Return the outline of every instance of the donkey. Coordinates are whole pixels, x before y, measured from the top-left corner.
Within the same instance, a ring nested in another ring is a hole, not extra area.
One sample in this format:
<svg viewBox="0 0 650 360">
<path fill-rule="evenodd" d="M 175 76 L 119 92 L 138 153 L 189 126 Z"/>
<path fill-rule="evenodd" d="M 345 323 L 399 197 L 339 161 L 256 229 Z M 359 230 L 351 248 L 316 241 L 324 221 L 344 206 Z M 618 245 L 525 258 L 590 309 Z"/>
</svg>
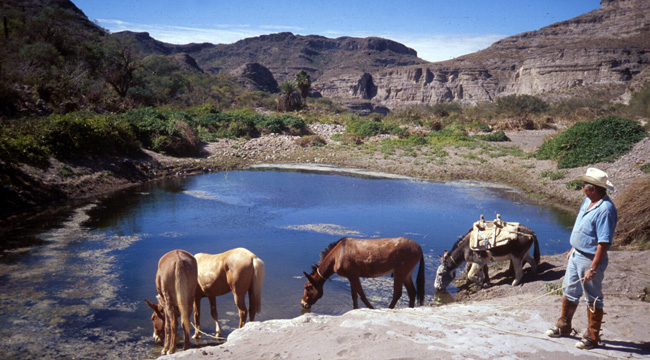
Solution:
<svg viewBox="0 0 650 360">
<path fill-rule="evenodd" d="M 161 257 L 158 264 L 158 270 L 156 276 L 156 284 L 158 305 L 144 299 L 147 304 L 154 312 L 151 318 L 154 326 L 154 340 L 159 343 L 164 337 L 162 355 L 175 353 L 178 323 L 178 317 L 180 313 L 184 337 L 184 350 L 190 349 L 190 317 L 197 287 L 197 261 L 191 254 L 183 250 L 172 250 Z"/>
<path fill-rule="evenodd" d="M 303 273 L 307 279 L 301 303 L 304 309 L 308 309 L 322 297 L 324 284 L 327 279 L 334 274 L 348 278 L 351 286 L 351 292 L 354 310 L 358 308 L 358 296 L 367 307 L 372 309 L 373 307 L 364 294 L 359 277 L 377 277 L 392 274 L 394 278 L 393 298 L 388 308 L 394 308 L 402 293 L 402 284 L 406 287 L 409 297 L 409 306 L 414 308 L 417 295 L 420 306 L 424 301 L 424 257 L 420 246 L 414 241 L 405 237 L 377 239 L 359 239 L 345 237 L 331 244 L 322 251 L 319 264 L 312 266 L 312 274 Z M 413 283 L 412 275 L 418 260 L 420 264 L 417 276 L 417 290 Z"/>
<path fill-rule="evenodd" d="M 194 302 L 194 319 L 196 328 L 194 336 L 195 339 L 200 337 L 200 302 L 203 297 L 209 297 L 212 318 L 215 322 L 217 338 L 221 336 L 222 330 L 217 320 L 216 296 L 220 296 L 232 292 L 240 316 L 239 328 L 244 327 L 248 313 L 251 322 L 255 320 L 255 314 L 261 312 L 261 302 L 262 290 L 265 274 L 264 262 L 253 253 L 245 248 L 237 248 L 222 253 L 213 255 L 201 253 L 195 255 L 198 265 L 198 285 Z M 249 296 L 249 310 L 246 309 L 245 296 L 247 292 Z"/>
<path fill-rule="evenodd" d="M 440 257 L 441 263 L 437 270 L 434 286 L 437 291 L 444 290 L 456 277 L 455 269 L 465 262 L 472 263 L 469 278 L 482 286 L 486 286 L 489 281 L 489 277 L 487 273 L 487 264 L 493 260 L 510 260 L 510 268 L 514 271 L 515 279 L 511 286 L 519 285 L 523 276 L 523 265 L 528 262 L 536 274 L 540 258 L 540 252 L 537 238 L 534 232 L 528 227 L 520 225 L 516 238 L 503 245 L 486 250 L 476 251 L 470 249 L 470 239 L 471 229 L 455 243 L 450 252 L 445 251 L 444 255 Z M 534 244 L 534 258 L 530 256 L 529 251 Z"/>
</svg>

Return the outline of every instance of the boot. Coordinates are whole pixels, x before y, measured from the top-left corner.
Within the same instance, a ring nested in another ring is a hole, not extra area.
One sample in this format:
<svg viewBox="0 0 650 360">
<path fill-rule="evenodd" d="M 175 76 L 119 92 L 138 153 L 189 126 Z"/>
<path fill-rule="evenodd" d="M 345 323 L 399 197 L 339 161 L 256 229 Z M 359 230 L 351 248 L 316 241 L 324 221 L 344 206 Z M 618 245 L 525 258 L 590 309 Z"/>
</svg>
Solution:
<svg viewBox="0 0 650 360">
<path fill-rule="evenodd" d="M 567 297 L 563 297 L 562 301 L 562 305 L 561 314 L 557 321 L 555 326 L 550 329 L 546 331 L 546 335 L 550 337 L 558 337 L 567 336 L 571 334 L 572 328 L 571 324 L 573 316 L 576 310 L 578 305 L 570 301 Z"/>
<path fill-rule="evenodd" d="M 581 340 L 582 341 L 577 342 L 575 346 L 580 349 L 584 349 L 587 350 L 595 348 L 599 346 L 601 325 L 604 312 L 602 308 L 596 308 L 595 306 L 592 308 L 588 306 L 588 327 Z"/>
</svg>

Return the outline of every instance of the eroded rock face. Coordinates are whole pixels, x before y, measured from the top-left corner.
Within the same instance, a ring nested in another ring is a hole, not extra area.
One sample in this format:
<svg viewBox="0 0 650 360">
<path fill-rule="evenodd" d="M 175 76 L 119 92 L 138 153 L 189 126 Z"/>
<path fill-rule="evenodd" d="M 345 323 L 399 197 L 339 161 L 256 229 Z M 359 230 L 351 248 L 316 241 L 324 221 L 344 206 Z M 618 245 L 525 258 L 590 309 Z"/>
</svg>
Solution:
<svg viewBox="0 0 650 360">
<path fill-rule="evenodd" d="M 631 89 L 637 88 L 650 79 L 650 0 L 603 0 L 599 9 L 567 21 L 554 24 L 536 31 L 529 32 L 506 38 L 479 52 L 443 62 L 394 68 L 377 72 L 345 74 L 330 78 L 322 78 L 312 86 L 324 96 L 333 98 L 365 100 L 391 108 L 416 104 L 432 104 L 448 101 L 471 103 L 493 100 L 501 96 L 516 94 L 540 95 L 550 98 L 584 93 L 585 89 L 609 91 L 614 98 Z"/>
<path fill-rule="evenodd" d="M 249 63 L 241 66 L 230 73 L 246 88 L 250 90 L 256 90 L 274 93 L 279 92 L 278 84 L 273 75 L 269 70 L 269 69 L 262 65 L 257 63 Z"/>
</svg>

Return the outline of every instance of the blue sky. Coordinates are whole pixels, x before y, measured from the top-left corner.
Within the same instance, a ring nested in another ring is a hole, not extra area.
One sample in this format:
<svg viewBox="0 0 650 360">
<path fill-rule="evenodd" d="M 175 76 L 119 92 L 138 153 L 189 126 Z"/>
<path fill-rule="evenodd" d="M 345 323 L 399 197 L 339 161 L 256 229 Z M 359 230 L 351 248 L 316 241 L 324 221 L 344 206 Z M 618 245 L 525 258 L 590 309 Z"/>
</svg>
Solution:
<svg viewBox="0 0 650 360">
<path fill-rule="evenodd" d="M 251 0 L 72 0 L 89 18 L 112 32 L 127 30 L 139 32 L 149 32 L 152 37 L 163 42 L 178 44 L 208 42 L 216 44 L 229 44 L 245 38 L 286 31 L 302 35 L 320 35 L 333 38 L 344 36 L 360 37 L 377 36 L 398 41 L 418 51 L 419 57 L 429 61 L 442 61 L 483 49 L 500 39 L 569 19 L 599 8 L 601 0 L 409 0 L 405 1 L 385 0 L 271 1 Z"/>
</svg>

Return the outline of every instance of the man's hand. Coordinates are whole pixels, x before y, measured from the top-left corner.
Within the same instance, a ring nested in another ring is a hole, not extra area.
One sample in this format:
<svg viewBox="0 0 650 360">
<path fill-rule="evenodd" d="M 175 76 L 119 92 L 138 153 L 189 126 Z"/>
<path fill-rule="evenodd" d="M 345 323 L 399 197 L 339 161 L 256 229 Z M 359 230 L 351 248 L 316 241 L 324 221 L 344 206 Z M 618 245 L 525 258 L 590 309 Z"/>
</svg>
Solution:
<svg viewBox="0 0 650 360">
<path fill-rule="evenodd" d="M 584 278 L 584 282 L 588 282 L 595 279 L 596 277 L 596 271 L 593 271 L 590 267 L 585 274 Z"/>
</svg>

